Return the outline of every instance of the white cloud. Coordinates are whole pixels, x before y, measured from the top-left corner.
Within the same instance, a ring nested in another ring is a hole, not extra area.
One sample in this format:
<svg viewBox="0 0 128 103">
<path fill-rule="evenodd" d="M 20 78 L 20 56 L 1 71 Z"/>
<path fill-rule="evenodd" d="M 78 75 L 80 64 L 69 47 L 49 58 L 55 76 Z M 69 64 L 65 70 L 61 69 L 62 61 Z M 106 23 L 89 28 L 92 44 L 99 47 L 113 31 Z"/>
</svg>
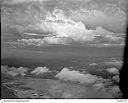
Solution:
<svg viewBox="0 0 128 103">
<path fill-rule="evenodd" d="M 27 46 L 31 45 L 38 46 L 45 46 L 49 44 L 64 44 L 64 45 L 68 44 L 68 39 L 66 38 L 50 37 L 46 37 L 42 39 L 33 39 L 35 38 L 29 39 L 23 39 L 19 40 L 18 38 L 17 42 L 11 42 L 12 45 L 18 45 Z"/>
<path fill-rule="evenodd" d="M 1 73 L 13 76 L 16 76 L 20 74 L 20 75 L 25 76 L 27 74 L 25 74 L 28 70 L 28 68 L 20 67 L 18 68 L 5 66 L 1 66 L 1 70 L 2 72 Z"/>
<path fill-rule="evenodd" d="M 89 66 L 97 66 L 99 64 L 95 63 L 90 63 Z"/>
<path fill-rule="evenodd" d="M 45 73 L 50 72 L 49 69 L 50 68 L 44 67 L 38 67 L 36 68 L 30 73 L 38 75 L 41 74 Z"/>
<path fill-rule="evenodd" d="M 106 28 L 111 31 L 116 32 L 124 32 L 124 26 L 125 28 L 127 17 L 126 19 L 126 14 L 123 10 L 122 12 L 119 7 L 116 7 L 117 11 L 115 11 L 112 13 L 110 13 L 113 9 L 108 10 L 109 14 L 108 16 L 108 13 L 103 11 L 104 10 L 90 9 L 85 9 L 81 8 L 76 10 L 75 12 L 73 11 L 71 15 L 72 19 L 79 21 L 82 21 L 89 25 L 92 28 L 96 28 L 98 26 L 102 26 Z"/>
<path fill-rule="evenodd" d="M 48 11 L 48 13 L 45 20 L 42 20 L 42 23 L 37 26 L 40 26 L 41 29 L 47 31 L 47 32 L 51 32 L 56 36 L 54 37 L 58 37 L 62 39 L 65 38 L 70 38 L 76 41 L 77 41 L 81 40 L 79 41 L 85 40 L 85 41 L 89 40 L 93 40 L 94 38 L 94 30 L 87 30 L 85 26 L 82 22 L 76 22 L 65 16 L 62 10 L 56 9 L 52 12 L 54 13 L 49 13 Z"/>
<path fill-rule="evenodd" d="M 114 68 L 107 68 L 106 71 L 113 74 L 119 74 L 119 70 L 118 69 L 113 67 Z"/>
<path fill-rule="evenodd" d="M 98 78 L 96 78 L 98 77 L 93 75 L 86 73 L 88 74 L 83 74 L 78 71 L 73 70 L 71 71 L 67 68 L 63 68 L 55 77 L 66 81 L 77 82 L 79 82 L 83 84 L 85 83 L 86 84 L 91 84 L 96 82 Z"/>
<path fill-rule="evenodd" d="M 27 45 L 32 45 L 41 46 L 49 44 L 70 44 L 72 42 L 78 42 L 82 43 L 91 42 L 96 42 L 96 36 L 98 36 L 102 37 L 102 41 L 104 39 L 110 41 L 117 41 L 124 40 L 120 37 L 116 37 L 116 35 L 112 32 L 110 32 L 106 30 L 102 27 L 97 27 L 96 30 L 88 30 L 83 22 L 79 22 L 75 21 L 70 18 L 65 16 L 63 11 L 59 9 L 56 8 L 52 13 L 48 12 L 45 20 L 40 20 L 40 23 L 33 24 L 33 27 L 32 25 L 27 27 L 13 26 L 14 27 L 21 30 L 22 31 L 26 31 L 28 29 L 37 30 L 35 31 L 40 31 L 43 33 L 39 35 L 45 36 L 44 38 L 34 39 L 36 38 L 29 39 L 25 39 L 17 40 L 16 42 L 12 42 L 12 44 Z M 33 34 L 27 33 L 27 35 L 35 35 L 37 34 Z M 109 43 L 108 44 L 109 46 Z"/>
</svg>

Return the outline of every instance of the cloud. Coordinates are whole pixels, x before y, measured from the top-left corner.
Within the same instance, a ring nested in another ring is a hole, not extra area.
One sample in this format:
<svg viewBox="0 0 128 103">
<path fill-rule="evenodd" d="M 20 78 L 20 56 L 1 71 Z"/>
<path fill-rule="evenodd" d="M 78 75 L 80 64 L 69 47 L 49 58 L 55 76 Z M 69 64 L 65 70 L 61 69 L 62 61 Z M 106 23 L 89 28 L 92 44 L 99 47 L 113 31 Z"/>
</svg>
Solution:
<svg viewBox="0 0 128 103">
<path fill-rule="evenodd" d="M 118 84 L 119 80 L 119 76 L 114 76 L 113 78 L 109 79 L 105 79 L 101 77 L 98 77 L 94 75 L 92 75 L 88 73 L 84 74 L 79 72 L 79 71 L 72 70 L 72 71 L 67 68 L 63 68 L 55 77 L 65 81 L 76 82 L 78 82 L 82 84 L 91 84 L 91 86 L 94 90 L 98 91 L 112 94 L 114 98 L 116 95 L 116 97 L 121 95 L 121 93 L 117 85 L 117 88 L 116 86 L 111 88 L 111 87 L 113 84 L 113 80 L 117 82 Z M 112 69 L 111 67 L 111 70 L 108 70 L 112 73 L 118 74 L 118 73 L 117 69 Z"/>
<path fill-rule="evenodd" d="M 10 75 L 13 76 L 13 77 L 18 75 L 25 76 L 27 74 L 25 74 L 28 70 L 28 68 L 20 67 L 18 68 L 5 66 L 1 66 L 1 73 L 4 74 Z"/>
<path fill-rule="evenodd" d="M 65 16 L 63 11 L 59 9 L 53 9 L 55 10 L 51 13 L 48 13 L 44 22 L 43 19 L 41 25 L 40 23 L 40 28 L 42 28 L 42 30 L 47 30 L 45 31 L 51 32 L 57 37 L 64 38 L 62 37 L 68 38 L 72 38 L 74 40 L 88 40 L 92 39 L 90 40 L 94 39 L 93 34 L 93 30 L 87 30 L 85 26 L 82 22 L 76 22 Z"/>
<path fill-rule="evenodd" d="M 124 61 L 114 59 L 108 62 L 104 62 L 103 64 L 113 66 L 122 66 L 123 62 Z"/>
<path fill-rule="evenodd" d="M 18 75 L 25 76 L 27 71 L 28 71 L 28 68 L 22 67 L 17 67 L 19 68 L 5 66 L 2 65 L 1 68 L 1 73 L 7 75 L 9 75 L 14 77 Z M 50 72 L 49 68 L 45 67 L 38 67 L 36 68 L 32 71 L 30 73 L 37 75 L 45 73 Z"/>
<path fill-rule="evenodd" d="M 121 98 L 122 96 L 121 90 L 120 90 L 119 86 L 115 86 L 112 88 L 113 98 Z"/>
<path fill-rule="evenodd" d="M 44 17 L 44 14 L 46 13 L 40 13 L 41 10 L 41 12 L 43 11 L 47 12 L 47 10 L 46 9 L 47 7 L 53 9 L 51 10 L 48 9 L 48 11 L 52 11 L 55 7 L 57 7 L 61 9 L 63 9 L 66 15 L 68 11 L 69 13 L 69 15 L 68 16 L 72 18 L 72 19 L 76 21 L 80 21 L 84 23 L 84 24 L 93 28 L 90 29 L 94 29 L 98 26 L 102 26 L 106 28 L 105 29 L 112 31 L 114 28 L 114 32 L 121 31 L 123 31 L 119 29 L 125 29 L 126 17 L 126 13 L 120 9 L 118 4 L 114 4 L 107 0 L 106 2 L 104 1 L 84 0 L 68 0 L 70 1 L 64 0 L 3 0 L 5 1 L 17 3 L 27 2 L 36 1 L 45 1 L 44 3 L 40 3 L 32 5 L 29 5 L 29 9 L 25 9 L 25 12 L 29 12 L 31 14 L 29 15 L 28 15 L 25 14 L 24 19 L 21 18 L 22 22 L 25 18 L 27 20 L 26 21 L 26 22 L 30 20 L 33 21 L 29 18 L 35 18 L 42 19 L 39 17 Z M 117 3 L 120 2 L 120 3 L 125 0 L 120 0 L 122 1 L 116 1 Z M 76 10 L 73 10 L 72 6 L 74 6 Z M 21 12 L 17 10 L 18 12 L 18 14 L 22 14 Z M 19 17 L 15 18 L 16 17 L 12 18 L 18 20 Z M 101 8 L 99 4 L 103 5 L 102 6 Z M 89 1 L 91 1 L 90 3 L 86 3 Z M 126 4 L 125 2 L 122 4 Z M 24 9 L 24 5 L 23 3 L 23 7 Z M 46 8 L 45 9 L 45 4 L 46 6 Z M 12 10 L 13 12 L 15 11 L 13 10 Z M 28 17 L 26 18 L 25 17 L 26 16 Z M 77 2 L 80 1 L 82 2 Z M 113 13 L 108 13 L 111 12 Z M 39 21 L 41 20 L 36 20 Z M 35 12 L 36 10 L 36 14 Z M 23 16 L 24 14 L 23 15 L 20 15 Z M 10 16 L 12 16 L 11 14 Z M 104 3 L 105 2 L 105 5 Z M 51 7 L 52 6 L 54 7 Z M 21 23 L 20 24 L 21 26 Z"/>
<path fill-rule="evenodd" d="M 4 0 L 3 3 L 6 4 L 15 4 L 27 2 L 31 2 L 38 1 L 40 2 L 45 1 L 49 1 L 47 0 Z"/>
<path fill-rule="evenodd" d="M 78 71 L 73 70 L 71 71 L 67 68 L 63 68 L 55 77 L 66 81 L 77 82 L 84 84 L 84 83 L 87 84 L 92 84 L 96 82 L 98 78 L 96 78 L 98 77 L 93 75 L 86 73 L 88 74 L 83 74 Z"/>
<path fill-rule="evenodd" d="M 50 68 L 44 67 L 38 67 L 36 68 L 32 71 L 31 72 L 32 74 L 36 74 L 37 75 L 45 73 L 50 72 L 49 69 Z"/>
<path fill-rule="evenodd" d="M 119 75 L 116 75 L 112 77 L 112 81 L 113 80 L 117 83 L 119 83 L 120 80 Z"/>
<path fill-rule="evenodd" d="M 107 7 L 111 10 L 105 11 L 105 8 L 108 9 L 105 7 L 103 7 L 104 9 L 103 11 L 101 7 L 101 9 L 91 9 L 81 8 L 74 11 L 72 11 L 71 16 L 72 19 L 77 21 L 81 21 L 88 25 L 91 29 L 95 29 L 98 26 L 102 26 L 109 30 L 110 31 L 117 33 L 123 33 L 125 32 L 126 20 L 127 20 L 126 16 L 127 16 L 125 12 L 120 9 L 119 7 L 115 7 L 112 9 L 109 8 L 111 7 Z M 113 9 L 115 9 L 117 10 L 112 12 Z"/>
<path fill-rule="evenodd" d="M 29 39 L 23 39 L 19 40 L 19 38 L 16 42 L 12 42 L 9 44 L 15 45 L 28 46 L 32 45 L 37 46 L 47 46 L 49 44 L 61 44 L 66 45 L 68 43 L 66 38 L 50 37 L 46 37 L 43 39 L 33 39 L 35 38 Z"/>
<path fill-rule="evenodd" d="M 102 90 L 100 89 L 105 90 L 104 84 L 101 82 L 102 83 L 97 83 L 93 85 L 93 89 L 94 88 L 97 90 Z"/>
<path fill-rule="evenodd" d="M 112 86 L 113 82 L 113 80 L 117 82 L 117 84 L 119 80 L 119 76 L 118 75 L 114 76 L 110 79 L 103 79 L 102 77 L 98 77 L 94 75 L 92 75 L 86 72 L 85 74 L 78 71 L 72 70 L 67 69 L 69 68 L 63 68 L 62 70 L 55 75 L 55 77 L 60 79 L 61 80 L 73 82 L 78 83 L 84 84 L 88 84 L 92 86 L 87 87 L 85 86 L 84 85 L 86 94 L 87 95 L 83 94 L 86 98 L 86 96 L 90 98 L 93 96 L 94 97 L 100 97 L 104 98 L 104 96 L 111 97 L 113 97 L 109 95 L 112 95 L 112 93 L 114 98 L 122 97 L 121 96 L 121 92 L 118 86 Z M 51 84 L 52 87 L 50 88 L 53 89 L 48 91 L 52 92 L 57 91 L 60 93 L 60 92 L 64 92 L 61 97 L 64 98 L 68 98 L 73 97 L 74 99 L 74 95 L 76 98 L 76 94 L 78 97 L 80 97 L 81 93 L 83 93 L 82 89 L 80 89 L 80 91 L 77 90 L 76 85 L 74 86 L 76 87 L 72 87 L 74 85 L 74 84 L 64 83 L 66 82 L 61 82 L 55 80 L 55 86 L 53 82 L 54 82 L 54 81 L 49 79 L 48 82 L 49 80 L 48 84 L 52 81 L 53 85 Z M 20 67 L 16 68 L 14 67 L 10 67 L 1 65 L 1 72 L 2 74 L 6 74 L 14 77 L 20 74 L 20 75 L 24 76 L 28 69 L 29 68 Z M 29 72 L 36 75 L 37 75 L 50 72 L 54 72 L 52 71 L 50 71 L 49 68 L 45 67 L 38 67 L 31 71 Z M 30 79 L 27 83 L 31 82 L 30 83 L 31 86 L 31 83 L 35 83 L 30 81 L 32 80 Z M 63 84 L 61 85 L 57 85 L 58 82 L 61 83 Z M 81 87 L 81 85 L 77 85 L 77 86 L 81 88 Z M 68 87 L 70 87 L 72 88 L 68 88 L 71 90 L 67 90 Z M 38 81 L 38 79 L 35 79 L 35 81 Z M 106 89 L 106 85 L 108 86 Z M 79 93 L 77 94 L 75 93 Z"/>
<path fill-rule="evenodd" d="M 91 64 L 88 65 L 90 66 L 97 66 L 99 64 L 95 63 L 91 63 Z"/>
<path fill-rule="evenodd" d="M 109 73 L 115 74 L 119 74 L 119 70 L 118 69 L 113 67 L 114 68 L 108 68 L 105 70 Z"/>
<path fill-rule="evenodd" d="M 96 28 L 96 30 L 87 29 L 85 24 L 82 22 L 78 21 L 78 22 L 73 20 L 69 17 L 66 17 L 63 11 L 57 8 L 56 7 L 52 13 L 48 12 L 46 16 L 45 20 L 40 20 L 40 22 L 32 25 L 32 24 L 25 27 L 14 25 L 16 26 L 12 26 L 13 28 L 17 28 L 17 30 L 23 33 L 25 31 L 24 36 L 27 35 L 27 37 L 30 36 L 35 35 L 44 36 L 44 38 L 40 38 L 24 39 L 19 39 L 15 42 L 10 43 L 12 44 L 25 45 L 23 46 L 30 45 L 41 46 L 49 44 L 62 44 L 66 45 L 71 43 L 74 42 L 84 43 L 91 42 L 95 43 L 96 42 L 100 42 L 105 41 L 109 44 L 113 43 L 120 44 L 120 41 L 123 41 L 122 37 L 118 37 L 117 34 L 114 33 L 106 30 L 102 27 L 100 26 Z M 40 31 L 40 34 L 31 33 L 27 33 L 27 30 L 31 30 Z"/>
</svg>

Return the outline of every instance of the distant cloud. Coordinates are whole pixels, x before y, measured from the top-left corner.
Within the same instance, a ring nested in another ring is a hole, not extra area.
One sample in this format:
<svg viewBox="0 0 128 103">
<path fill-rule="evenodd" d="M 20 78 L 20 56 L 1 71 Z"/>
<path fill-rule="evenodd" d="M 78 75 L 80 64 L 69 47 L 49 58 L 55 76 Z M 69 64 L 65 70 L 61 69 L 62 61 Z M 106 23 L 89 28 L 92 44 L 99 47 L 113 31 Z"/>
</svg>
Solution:
<svg viewBox="0 0 128 103">
<path fill-rule="evenodd" d="M 105 70 L 109 73 L 115 74 L 119 74 L 119 70 L 118 69 L 113 67 L 114 68 L 108 68 Z"/>
<path fill-rule="evenodd" d="M 45 73 L 50 72 L 48 68 L 46 67 L 39 67 L 35 68 L 32 72 L 31 70 L 31 73 L 37 75 Z"/>
<path fill-rule="evenodd" d="M 97 66 L 99 64 L 95 63 L 90 63 L 89 66 Z"/>
<path fill-rule="evenodd" d="M 90 10 L 85 8 L 84 10 L 84 8 L 78 9 L 74 11 L 72 11 L 71 15 L 72 19 L 79 21 L 81 21 L 88 25 L 89 27 L 93 29 L 97 27 L 98 26 L 102 26 L 109 30 L 113 32 L 120 33 L 125 32 L 125 29 L 127 17 L 126 13 L 123 11 L 118 7 L 114 7 L 111 9 L 109 8 L 111 7 L 108 7 L 110 10 L 106 11 L 98 9 L 92 9 Z M 115 11 L 111 11 L 114 9 L 115 9 Z M 104 8 L 105 10 L 105 7 Z"/>
<path fill-rule="evenodd" d="M 102 27 L 101 26 L 96 28 L 96 30 L 87 29 L 85 24 L 84 23 L 75 21 L 70 18 L 65 16 L 63 11 L 59 9 L 55 9 L 52 13 L 48 12 L 45 20 L 41 20 L 40 23 L 32 24 L 34 25 L 29 25 L 28 27 L 14 26 L 13 27 L 17 29 L 19 31 L 24 32 L 22 31 L 33 30 L 40 31 L 43 33 L 41 34 L 35 34 L 29 33 L 25 34 L 27 33 L 25 31 L 24 36 L 26 35 L 31 35 L 29 36 L 36 35 L 44 36 L 44 38 L 34 39 L 36 38 L 29 39 L 25 39 L 17 40 L 17 42 L 12 42 L 11 44 L 31 45 L 40 46 L 46 45 L 49 44 L 62 44 L 66 45 L 71 43 L 74 42 L 84 43 L 89 42 L 94 42 L 94 43 L 98 41 L 99 42 L 104 40 L 108 42 L 109 45 L 109 42 L 116 42 L 119 44 L 122 40 L 123 42 L 123 38 L 118 36 L 123 34 L 116 34 L 107 30 L 106 30 Z M 97 38 L 101 38 L 102 39 L 97 39 Z M 98 40 L 95 40 L 96 39 Z"/>
<path fill-rule="evenodd" d="M 44 10 L 44 8 L 51 8 L 50 12 L 51 11 L 56 7 L 57 7 L 64 10 L 65 13 L 69 12 L 70 15 L 67 16 L 70 16 L 75 20 L 83 22 L 91 27 L 91 29 L 95 29 L 97 26 L 101 26 L 108 30 L 116 32 L 120 32 L 124 31 L 127 17 L 126 18 L 126 13 L 121 9 L 126 7 L 123 5 L 127 5 L 127 0 L 67 0 L 69 1 L 65 0 L 4 0 L 4 2 L 17 3 L 22 3 L 26 2 L 39 1 L 40 4 L 40 1 L 45 1 L 44 5 L 42 2 L 41 8 L 39 4 L 34 7 L 33 6 L 33 5 L 29 7 L 31 8 L 30 11 L 26 9 L 26 12 L 31 12 L 33 19 L 36 16 L 37 16 L 37 18 L 41 16 L 42 17 L 43 15 L 36 12 L 38 15 L 35 15 L 35 13 L 33 13 L 36 8 L 35 8 L 36 6 L 40 8 L 39 11 L 45 11 Z M 32 13 L 31 11 L 32 8 Z M 42 9 L 43 7 L 43 10 Z M 47 13 L 47 10 L 46 11 Z"/>
<path fill-rule="evenodd" d="M 5 66 L 1 66 L 1 70 L 2 72 L 1 73 L 13 76 L 21 75 L 24 76 L 27 74 L 25 74 L 28 70 L 28 68 L 20 67 L 18 68 Z"/>
</svg>

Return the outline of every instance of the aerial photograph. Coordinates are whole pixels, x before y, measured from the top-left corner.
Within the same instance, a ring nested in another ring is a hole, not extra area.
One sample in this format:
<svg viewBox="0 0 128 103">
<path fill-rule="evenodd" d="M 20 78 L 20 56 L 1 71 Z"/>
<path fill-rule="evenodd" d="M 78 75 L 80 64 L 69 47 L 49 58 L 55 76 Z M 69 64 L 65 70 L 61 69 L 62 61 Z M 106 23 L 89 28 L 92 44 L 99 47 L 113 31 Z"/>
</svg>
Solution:
<svg viewBox="0 0 128 103">
<path fill-rule="evenodd" d="M 119 87 L 119 72 L 123 64 L 123 55 L 125 44 L 126 31 L 127 7 L 127 0 L 0 0 L 1 6 L 1 98 L 4 99 L 72 99 L 103 99 L 107 98 L 110 99 L 115 98 L 119 99 L 122 98 L 122 93 Z"/>
</svg>

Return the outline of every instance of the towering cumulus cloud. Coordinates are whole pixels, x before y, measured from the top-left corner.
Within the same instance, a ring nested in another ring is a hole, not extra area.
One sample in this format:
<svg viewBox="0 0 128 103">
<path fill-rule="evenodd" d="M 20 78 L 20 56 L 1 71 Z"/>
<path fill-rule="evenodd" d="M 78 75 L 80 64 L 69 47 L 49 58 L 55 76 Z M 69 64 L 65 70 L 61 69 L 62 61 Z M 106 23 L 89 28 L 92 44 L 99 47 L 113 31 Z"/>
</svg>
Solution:
<svg viewBox="0 0 128 103">
<path fill-rule="evenodd" d="M 26 39 L 22 39 L 15 41 L 17 42 L 12 42 L 12 44 L 29 45 L 41 46 L 45 44 L 69 44 L 72 42 L 86 43 L 89 42 L 97 42 L 105 41 L 109 43 L 113 43 L 111 42 L 117 43 L 121 43 L 119 42 L 123 40 L 123 38 L 112 32 L 106 30 L 102 27 L 97 27 L 96 30 L 86 29 L 86 27 L 84 23 L 79 21 L 78 22 L 73 20 L 69 17 L 65 16 L 64 12 L 61 9 L 55 8 L 52 13 L 50 12 L 48 12 L 45 18 L 46 19 L 41 19 L 39 23 L 35 23 L 32 27 L 32 25 L 26 26 L 28 27 L 23 27 L 15 26 L 18 30 L 22 28 L 22 31 L 31 30 L 29 29 L 34 29 L 42 32 L 43 33 L 39 35 L 45 36 L 43 37 L 45 38 L 41 38 L 35 39 L 36 38 Z M 23 35 L 27 35 L 25 34 L 32 36 L 31 33 L 26 33 Z M 34 35 L 36 35 L 35 33 Z"/>
<path fill-rule="evenodd" d="M 85 26 L 82 22 L 76 22 L 65 16 L 63 11 L 59 9 L 55 8 L 53 12 L 52 13 L 48 12 L 46 16 L 46 19 L 45 20 L 41 20 L 43 21 L 39 24 L 38 24 L 40 28 L 46 32 L 54 33 L 51 35 L 54 35 L 54 38 L 62 38 L 60 39 L 66 38 L 70 38 L 74 40 L 90 40 L 94 39 L 94 34 L 93 32 L 95 31 L 91 30 L 87 30 Z"/>
</svg>

